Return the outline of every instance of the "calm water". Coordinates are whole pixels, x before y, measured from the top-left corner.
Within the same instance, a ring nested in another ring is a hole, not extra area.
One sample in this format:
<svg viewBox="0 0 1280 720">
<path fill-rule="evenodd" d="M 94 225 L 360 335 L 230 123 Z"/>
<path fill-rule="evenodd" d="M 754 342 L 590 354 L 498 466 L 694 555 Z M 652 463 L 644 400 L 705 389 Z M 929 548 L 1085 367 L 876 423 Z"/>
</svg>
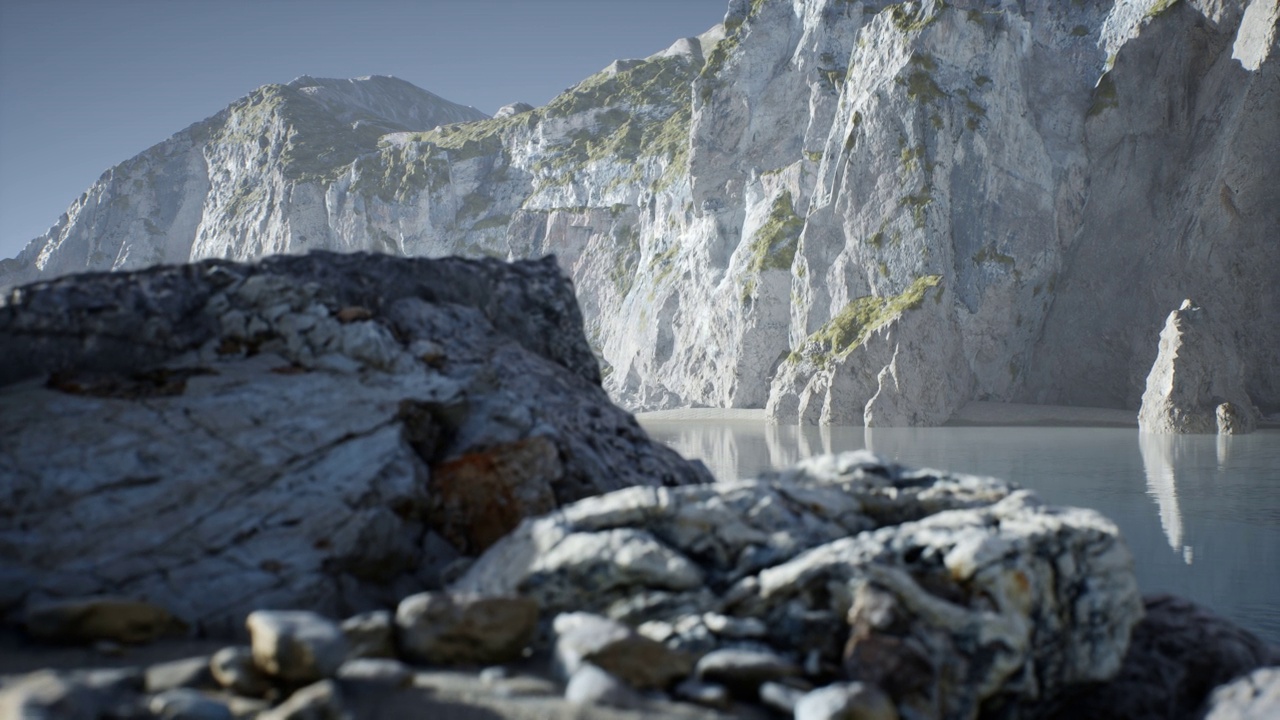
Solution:
<svg viewBox="0 0 1280 720">
<path fill-rule="evenodd" d="M 752 477 L 764 469 L 783 467 L 809 455 L 866 448 L 908 466 L 937 468 L 1010 479 L 1035 490 L 1051 503 L 1096 508 L 1117 523 L 1134 555 L 1138 579 L 1144 592 L 1165 591 L 1189 597 L 1245 626 L 1273 644 L 1280 645 L 1280 430 L 1266 430 L 1240 437 L 1140 435 L 1135 429 L 1093 428 L 960 427 L 895 429 L 781 427 L 746 421 L 663 421 L 644 421 L 649 434 L 688 457 L 702 459 L 718 478 Z"/>
</svg>

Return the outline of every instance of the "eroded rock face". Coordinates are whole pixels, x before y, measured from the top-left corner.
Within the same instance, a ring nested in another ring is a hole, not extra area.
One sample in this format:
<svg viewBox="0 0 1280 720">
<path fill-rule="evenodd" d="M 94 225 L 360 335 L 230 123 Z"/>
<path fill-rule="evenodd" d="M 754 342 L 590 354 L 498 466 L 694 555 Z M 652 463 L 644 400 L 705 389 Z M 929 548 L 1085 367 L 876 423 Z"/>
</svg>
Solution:
<svg viewBox="0 0 1280 720">
<path fill-rule="evenodd" d="M 1231 328 L 1217 324 L 1211 312 L 1186 299 L 1179 309 L 1171 312 L 1160 335 L 1159 354 L 1148 376 L 1138 417 L 1139 427 L 1143 432 L 1162 433 L 1210 433 L 1235 434 L 1253 432 L 1261 415 L 1253 405 L 1246 389 L 1246 372 Z"/>
<path fill-rule="evenodd" d="M 971 399 L 1137 409 L 1156 350 L 1157 320 L 1188 293 L 1213 308 L 1219 323 L 1239 336 L 1245 388 L 1267 414 L 1280 410 L 1280 380 L 1272 370 L 1280 336 L 1280 248 L 1273 240 L 1280 218 L 1279 74 L 1275 2 L 1238 0 L 1063 2 L 849 2 L 845 0 L 733 0 L 721 25 L 645 59 L 616 62 L 539 108 L 509 106 L 495 118 L 439 127 L 467 114 L 381 78 L 353 83 L 309 79 L 265 88 L 111 171 L 16 259 L 0 264 L 0 285 L 58 273 L 211 257 L 249 259 L 276 252 L 369 249 L 401 254 L 524 257 L 555 251 L 580 295 L 588 334 L 607 367 L 606 389 L 627 407 L 766 407 L 777 421 L 885 425 L 939 424 Z"/>
<path fill-rule="evenodd" d="M 746 685 L 802 673 L 815 685 L 850 679 L 880 688 L 917 717 L 971 718 L 983 708 L 1032 704 L 1057 697 L 1072 685 L 1108 679 L 1118 671 L 1133 627 L 1143 615 L 1130 556 L 1113 525 L 1093 511 L 1046 507 L 1031 493 L 996 479 L 907 471 L 864 452 L 810 459 L 778 477 L 684 488 L 630 488 L 579 502 L 522 525 L 488 551 L 453 587 L 457 592 L 516 593 L 537 599 L 545 613 L 581 609 L 615 618 L 670 646 L 700 655 L 700 677 Z M 701 670 L 716 657 L 771 657 L 769 673 L 743 679 Z M 744 629 L 752 617 L 764 627 Z"/>
<path fill-rule="evenodd" d="M 710 481 L 706 470 L 649 441 L 632 417 L 612 405 L 603 391 L 570 286 L 552 259 L 515 263 L 319 253 L 246 265 L 217 261 L 130 273 L 75 276 L 15 290 L 0 310 L 0 565 L 8 602 L 112 594 L 153 602 L 183 619 L 235 631 L 246 612 L 259 607 L 307 608 L 336 617 L 389 604 L 438 582 L 441 569 L 461 555 L 477 553 L 523 518 L 599 492 L 626 487 Z M 489 493 L 469 492 L 465 483 L 481 481 Z"/>
</svg>

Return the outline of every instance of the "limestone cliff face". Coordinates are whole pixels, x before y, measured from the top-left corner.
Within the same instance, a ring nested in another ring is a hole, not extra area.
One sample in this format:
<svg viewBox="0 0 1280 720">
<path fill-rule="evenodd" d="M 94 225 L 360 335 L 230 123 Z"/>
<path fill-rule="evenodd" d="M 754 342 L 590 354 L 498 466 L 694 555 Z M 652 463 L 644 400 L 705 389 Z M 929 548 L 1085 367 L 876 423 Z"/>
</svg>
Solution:
<svg viewBox="0 0 1280 720">
<path fill-rule="evenodd" d="M 306 122 L 263 108 L 303 93 L 304 87 L 267 88 L 112 171 L 49 233 L 12 262 L 9 279 L 209 256 L 239 258 L 320 248 L 523 257 L 555 252 L 572 278 L 612 396 L 633 409 L 694 405 L 768 408 L 775 420 L 883 425 L 940 424 L 970 398 L 1136 408 L 1167 308 L 1189 295 L 1223 310 L 1215 314 L 1238 339 L 1250 399 L 1267 413 L 1280 409 L 1280 287 L 1268 280 L 1280 271 L 1280 101 L 1275 0 L 1165 0 L 882 3 L 841 0 L 732 0 L 722 25 L 644 60 L 619 61 L 540 108 L 511 105 L 492 119 L 435 127 L 456 118 L 399 115 L 336 81 L 306 80 Z"/>
</svg>

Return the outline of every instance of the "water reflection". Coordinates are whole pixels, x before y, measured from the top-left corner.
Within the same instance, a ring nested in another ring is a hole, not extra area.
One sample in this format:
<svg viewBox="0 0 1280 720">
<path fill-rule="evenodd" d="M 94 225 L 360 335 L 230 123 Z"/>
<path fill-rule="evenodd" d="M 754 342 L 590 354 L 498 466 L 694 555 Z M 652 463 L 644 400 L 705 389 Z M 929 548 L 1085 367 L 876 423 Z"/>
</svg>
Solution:
<svg viewBox="0 0 1280 720">
<path fill-rule="evenodd" d="M 1127 428 L 999 427 L 890 428 L 773 426 L 757 421 L 643 421 L 650 434 L 686 456 L 702 459 L 718 478 L 754 477 L 766 470 L 785 467 L 812 455 L 865 448 L 910 467 L 931 467 L 1009 479 L 1036 490 L 1050 503 L 1095 508 L 1116 522 L 1135 557 L 1135 568 L 1144 591 L 1178 593 L 1214 608 L 1275 643 L 1280 643 L 1280 556 L 1280 430 L 1266 430 L 1244 436 L 1153 436 Z"/>
<path fill-rule="evenodd" d="M 1183 545 L 1183 521 L 1178 499 L 1177 478 L 1175 469 L 1177 461 L 1176 454 L 1187 450 L 1186 437 L 1162 434 L 1139 433 L 1139 447 L 1146 475 L 1148 494 L 1155 498 L 1162 527 L 1169 544 L 1174 551 L 1182 553 L 1189 564 L 1191 555 L 1191 547 Z"/>
</svg>

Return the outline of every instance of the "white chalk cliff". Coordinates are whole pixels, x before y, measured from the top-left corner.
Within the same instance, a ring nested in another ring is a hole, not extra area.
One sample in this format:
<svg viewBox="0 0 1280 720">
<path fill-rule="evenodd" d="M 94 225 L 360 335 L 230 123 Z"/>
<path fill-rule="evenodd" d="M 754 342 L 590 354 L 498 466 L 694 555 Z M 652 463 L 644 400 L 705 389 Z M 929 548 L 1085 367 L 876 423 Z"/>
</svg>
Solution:
<svg viewBox="0 0 1280 720">
<path fill-rule="evenodd" d="M 63 273 L 211 257 L 248 259 L 279 252 L 369 249 L 416 255 L 556 256 L 572 278 L 612 396 L 635 410 L 680 406 L 767 407 L 774 420 L 877 425 L 936 425 L 972 399 L 1137 409 L 1167 310 L 1189 295 L 1214 308 L 1216 321 L 1237 338 L 1247 394 L 1265 414 L 1280 409 L 1280 193 L 1280 103 L 1276 0 L 968 0 L 891 3 L 842 0 L 732 0 L 723 24 L 647 59 L 619 61 L 538 109 L 511 105 L 490 120 L 392 79 L 312 80 L 266 87 L 105 174 L 51 230 L 0 268 L 0 286 Z"/>
</svg>

